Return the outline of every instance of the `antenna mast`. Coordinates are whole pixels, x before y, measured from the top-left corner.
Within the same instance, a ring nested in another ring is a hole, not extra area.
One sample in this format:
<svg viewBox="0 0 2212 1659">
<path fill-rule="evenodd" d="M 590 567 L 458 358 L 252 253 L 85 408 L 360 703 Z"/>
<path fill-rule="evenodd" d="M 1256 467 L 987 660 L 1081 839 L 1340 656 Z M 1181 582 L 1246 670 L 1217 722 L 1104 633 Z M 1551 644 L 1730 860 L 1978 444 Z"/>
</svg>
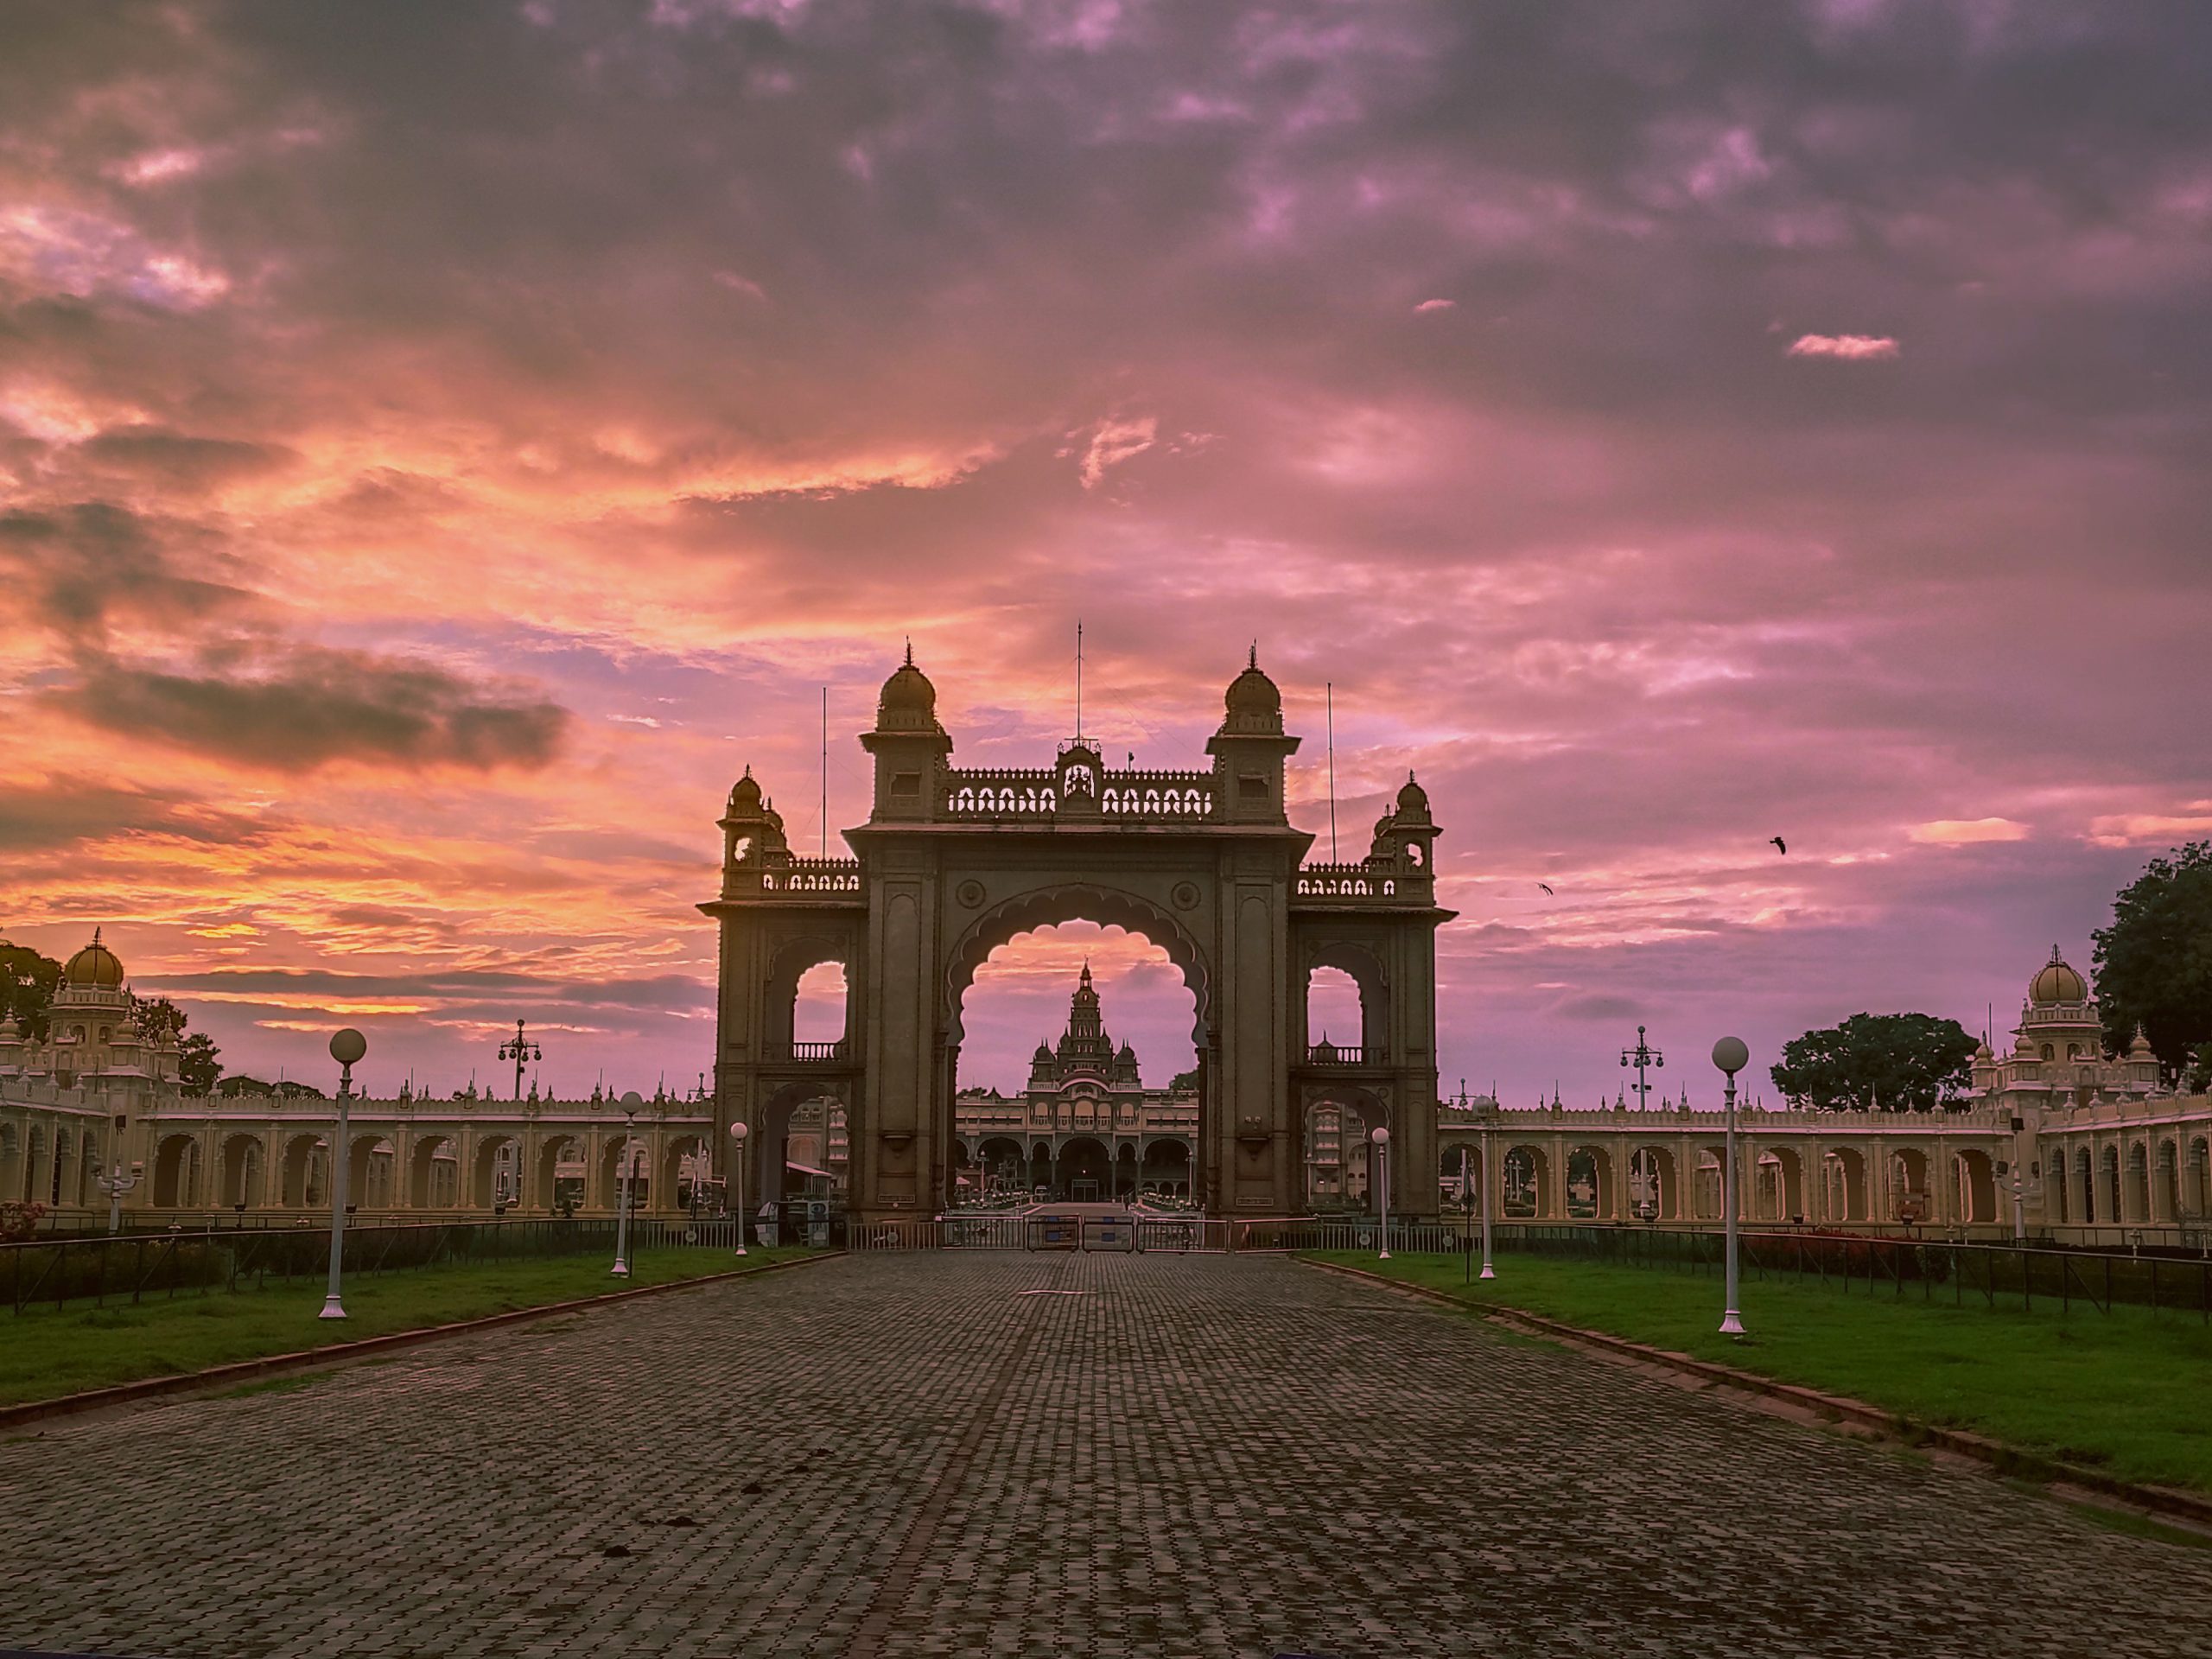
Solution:
<svg viewBox="0 0 2212 1659">
<path fill-rule="evenodd" d="M 1079 741 L 1082 736 L 1083 623 L 1078 618 L 1076 632 L 1075 694 L 1075 736 Z"/>
<path fill-rule="evenodd" d="M 827 763 L 827 690 L 825 683 L 821 691 L 821 857 L 827 859 L 826 770 Z"/>
<path fill-rule="evenodd" d="M 1324 683 L 1326 703 L 1327 743 L 1327 773 L 1329 797 L 1331 838 L 1331 862 L 1338 861 L 1333 760 L 1333 711 L 1332 683 Z"/>
</svg>

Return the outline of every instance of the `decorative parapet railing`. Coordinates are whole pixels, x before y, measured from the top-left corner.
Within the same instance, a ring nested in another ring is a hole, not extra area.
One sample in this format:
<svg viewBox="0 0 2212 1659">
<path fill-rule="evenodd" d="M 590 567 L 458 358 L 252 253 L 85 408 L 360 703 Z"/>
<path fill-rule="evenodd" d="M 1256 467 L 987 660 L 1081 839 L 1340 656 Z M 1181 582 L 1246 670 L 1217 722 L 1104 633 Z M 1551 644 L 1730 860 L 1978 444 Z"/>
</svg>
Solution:
<svg viewBox="0 0 2212 1659">
<path fill-rule="evenodd" d="M 771 1058 L 781 1061 L 804 1063 L 837 1063 L 846 1061 L 851 1052 L 849 1041 L 840 1039 L 825 1042 L 795 1041 L 784 1046 L 780 1051 L 772 1054 Z"/>
<path fill-rule="evenodd" d="M 1047 769 L 946 769 L 943 775 L 942 811 L 945 817 L 964 820 L 1018 818 L 1046 819 L 1057 815 L 1058 774 Z"/>
<path fill-rule="evenodd" d="M 1317 1067 L 1381 1067 L 1389 1065 L 1386 1048 L 1382 1046 L 1345 1046 L 1325 1042 L 1308 1046 L 1306 1064 Z"/>
<path fill-rule="evenodd" d="M 1103 817 L 1141 822 L 1160 820 L 1192 821 L 1211 817 L 1214 809 L 1213 779 L 1211 773 L 1107 773 L 1099 806 Z"/>
<path fill-rule="evenodd" d="M 858 860 L 794 858 L 785 868 L 766 871 L 760 878 L 763 892 L 800 894 L 860 893 L 861 886 L 861 870 Z"/>
<path fill-rule="evenodd" d="M 1354 902 L 1394 900 L 1399 898 L 1402 878 L 1395 871 L 1368 862 L 1312 863 L 1300 868 L 1293 892 L 1296 899 Z"/>
<path fill-rule="evenodd" d="M 1098 776 L 1096 798 L 1064 786 L 1066 777 L 1081 774 L 1067 769 L 945 769 L 942 776 L 941 815 L 955 821 L 1047 821 L 1077 816 L 1128 823 L 1192 823 L 1211 819 L 1215 812 L 1215 780 L 1211 772 L 1104 769 Z"/>
</svg>

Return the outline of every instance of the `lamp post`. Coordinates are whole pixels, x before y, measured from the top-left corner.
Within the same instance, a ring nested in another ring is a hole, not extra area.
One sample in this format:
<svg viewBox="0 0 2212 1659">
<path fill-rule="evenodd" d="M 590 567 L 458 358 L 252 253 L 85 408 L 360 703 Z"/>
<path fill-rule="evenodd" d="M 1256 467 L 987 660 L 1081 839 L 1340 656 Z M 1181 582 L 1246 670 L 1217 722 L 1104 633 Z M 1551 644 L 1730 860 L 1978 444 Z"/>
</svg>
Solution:
<svg viewBox="0 0 2212 1659">
<path fill-rule="evenodd" d="M 1389 1132 L 1387 1127 L 1379 1127 L 1374 1130 L 1370 1138 L 1376 1154 L 1376 1182 L 1380 1214 L 1381 1227 L 1379 1260 L 1391 1259 L 1388 1245 L 1388 1202 L 1389 1198 L 1388 1160 Z"/>
<path fill-rule="evenodd" d="M 1648 1109 L 1648 1092 L 1650 1086 L 1645 1079 L 1646 1066 L 1663 1069 L 1663 1053 L 1647 1044 L 1645 1026 L 1637 1027 L 1637 1044 L 1632 1048 L 1624 1048 L 1620 1056 L 1620 1064 L 1624 1068 L 1633 1065 L 1637 1071 L 1637 1081 L 1632 1089 L 1638 1094 L 1638 1110 Z"/>
<path fill-rule="evenodd" d="M 1725 1100 L 1726 1116 L 1723 1201 L 1726 1220 L 1726 1305 L 1719 1333 L 1740 1336 L 1745 1334 L 1738 1307 L 1736 1077 L 1750 1059 L 1748 1048 L 1741 1039 L 1732 1036 L 1717 1040 L 1712 1052 L 1713 1061 L 1726 1075 Z"/>
<path fill-rule="evenodd" d="M 331 1158 L 332 1222 L 326 1300 L 317 1317 L 323 1319 L 342 1319 L 347 1317 L 341 1300 L 343 1240 L 347 1195 L 347 1161 L 352 1065 L 364 1058 L 366 1049 L 365 1038 L 355 1028 L 338 1030 L 330 1039 L 327 1051 L 340 1064 L 341 1074 L 337 1096 L 337 1122 Z"/>
<path fill-rule="evenodd" d="M 1494 1097 L 1484 1109 L 1483 1127 L 1484 1175 L 1481 1211 L 1483 1260 L 1478 1277 L 1484 1281 L 1495 1280 L 1492 1245 L 1492 1195 L 1494 1181 L 1491 1132 L 1497 1104 Z"/>
<path fill-rule="evenodd" d="M 524 1039 L 524 1020 L 518 1018 L 515 1037 L 502 1044 L 498 1055 L 503 1060 L 512 1058 L 515 1065 L 514 1098 L 518 1102 L 522 1099 L 524 1065 L 542 1059 L 542 1048 L 537 1044 Z"/>
<path fill-rule="evenodd" d="M 636 1090 L 626 1091 L 620 1102 L 626 1114 L 625 1140 L 621 1150 L 621 1178 L 618 1189 L 618 1225 L 617 1252 L 610 1276 L 628 1277 L 628 1227 L 632 1173 L 634 1159 L 634 1124 L 636 1113 L 644 1102 Z"/>
<path fill-rule="evenodd" d="M 733 1145 L 734 1179 L 736 1195 L 736 1241 L 734 1255 L 744 1257 L 747 1253 L 745 1234 L 747 1224 L 744 1157 L 748 1127 L 744 1122 L 733 1122 L 728 1131 Z"/>
<path fill-rule="evenodd" d="M 130 1173 L 123 1157 L 122 1139 L 124 1119 L 119 1114 L 115 1120 L 115 1150 L 109 1172 L 104 1174 L 95 1172 L 95 1185 L 108 1195 L 110 1206 L 109 1233 L 115 1236 L 120 1232 L 120 1205 L 123 1196 L 137 1185 L 140 1177 Z"/>
<path fill-rule="evenodd" d="M 2024 1243 L 2025 1236 L 2024 1216 L 2024 1192 L 2020 1166 L 2016 1158 L 2011 1172 L 2011 1192 L 2013 1208 L 2013 1235 L 2016 1244 Z"/>
</svg>

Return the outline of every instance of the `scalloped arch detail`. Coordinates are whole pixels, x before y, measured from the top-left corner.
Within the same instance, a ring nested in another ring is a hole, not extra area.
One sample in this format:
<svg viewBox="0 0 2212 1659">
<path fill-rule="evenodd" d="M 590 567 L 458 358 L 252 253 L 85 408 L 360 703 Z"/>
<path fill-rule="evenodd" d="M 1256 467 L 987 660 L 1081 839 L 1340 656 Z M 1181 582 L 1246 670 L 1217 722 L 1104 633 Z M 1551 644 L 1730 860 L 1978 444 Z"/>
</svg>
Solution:
<svg viewBox="0 0 2212 1659">
<path fill-rule="evenodd" d="M 946 956 L 942 1015 L 949 1043 L 963 1041 L 963 1001 L 977 969 L 995 949 L 1022 933 L 1076 919 L 1120 926 L 1160 946 L 1180 971 L 1194 999 L 1193 1045 L 1203 1055 L 1211 1021 L 1211 970 L 1203 948 L 1170 910 L 1140 895 L 1092 882 L 1058 883 L 1009 898 L 983 912 L 964 929 Z"/>
</svg>

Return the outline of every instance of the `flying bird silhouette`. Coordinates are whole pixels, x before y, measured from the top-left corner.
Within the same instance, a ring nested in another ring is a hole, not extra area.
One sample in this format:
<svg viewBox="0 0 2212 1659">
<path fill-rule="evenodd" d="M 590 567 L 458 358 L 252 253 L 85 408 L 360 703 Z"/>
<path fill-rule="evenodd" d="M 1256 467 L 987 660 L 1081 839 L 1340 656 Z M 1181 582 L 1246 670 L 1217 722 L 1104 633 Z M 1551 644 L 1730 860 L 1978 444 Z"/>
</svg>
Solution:
<svg viewBox="0 0 2212 1659">
<path fill-rule="evenodd" d="M 1770 838 L 1770 843 L 1777 847 L 1779 853 L 1786 855 L 1788 849 L 1785 842 L 1782 837 L 1778 836 Z"/>
<path fill-rule="evenodd" d="M 1554 890 L 1548 883 L 1538 882 L 1538 886 L 1543 892 L 1548 895 L 1555 896 Z"/>
</svg>

